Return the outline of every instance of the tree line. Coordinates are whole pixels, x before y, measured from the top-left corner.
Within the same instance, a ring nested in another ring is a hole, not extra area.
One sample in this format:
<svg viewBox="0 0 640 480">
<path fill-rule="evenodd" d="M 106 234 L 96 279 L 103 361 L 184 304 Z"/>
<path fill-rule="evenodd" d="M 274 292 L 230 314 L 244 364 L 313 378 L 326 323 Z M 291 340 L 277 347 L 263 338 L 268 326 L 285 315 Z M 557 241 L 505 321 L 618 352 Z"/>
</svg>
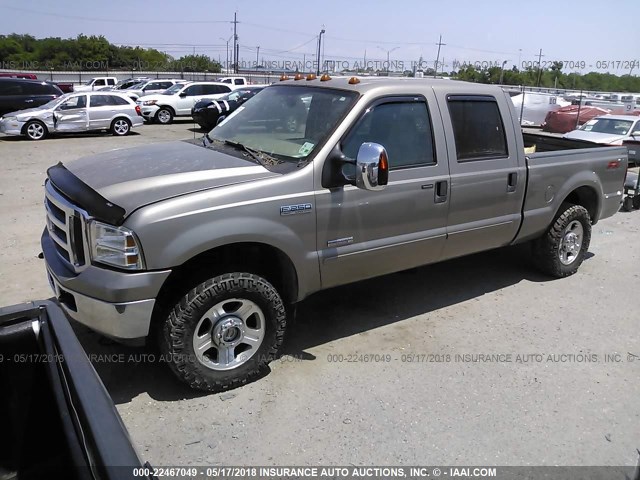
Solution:
<svg viewBox="0 0 640 480">
<path fill-rule="evenodd" d="M 86 70 L 124 70 L 128 71 L 143 70 L 172 71 L 176 72 L 205 71 L 216 73 L 221 71 L 220 64 L 205 55 L 186 55 L 176 59 L 170 55 L 152 48 L 147 48 L 113 45 L 104 36 L 86 35 L 81 34 L 74 38 L 53 37 L 38 39 L 30 35 L 12 34 L 8 35 L 0 35 L 0 68 L 12 70 L 61 70 L 65 71 Z"/>
</svg>

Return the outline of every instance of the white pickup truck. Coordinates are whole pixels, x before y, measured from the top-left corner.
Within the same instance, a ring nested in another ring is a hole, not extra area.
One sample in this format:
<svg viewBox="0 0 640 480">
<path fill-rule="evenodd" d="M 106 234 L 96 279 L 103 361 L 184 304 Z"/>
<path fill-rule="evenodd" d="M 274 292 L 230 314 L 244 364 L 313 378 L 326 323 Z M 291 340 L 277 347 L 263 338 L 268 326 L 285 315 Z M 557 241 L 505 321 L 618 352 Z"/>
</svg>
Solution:
<svg viewBox="0 0 640 480">
<path fill-rule="evenodd" d="M 75 87 L 74 88 L 74 92 L 85 92 L 90 91 L 99 90 L 105 87 L 114 87 L 118 81 L 116 77 L 95 77 L 88 80 L 85 84 Z"/>
</svg>

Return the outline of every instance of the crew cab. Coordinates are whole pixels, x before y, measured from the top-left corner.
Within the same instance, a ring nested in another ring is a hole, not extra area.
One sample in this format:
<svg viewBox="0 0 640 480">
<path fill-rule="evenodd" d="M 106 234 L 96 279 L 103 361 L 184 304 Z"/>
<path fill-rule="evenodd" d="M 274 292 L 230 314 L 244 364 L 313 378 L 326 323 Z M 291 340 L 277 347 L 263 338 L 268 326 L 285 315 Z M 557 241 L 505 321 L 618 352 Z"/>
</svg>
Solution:
<svg viewBox="0 0 640 480">
<path fill-rule="evenodd" d="M 198 100 L 205 99 L 217 99 L 233 90 L 229 85 L 218 82 L 189 82 L 187 83 L 177 83 L 163 92 L 159 94 L 146 95 L 137 101 L 145 120 L 150 122 L 155 121 L 161 124 L 171 124 L 175 116 L 189 116 L 193 107 Z"/>
<path fill-rule="evenodd" d="M 521 132 L 518 115 L 508 95 L 496 86 L 435 79 L 297 77 L 269 86 L 222 121 L 203 138 L 112 151 L 50 167 L 44 188 L 48 223 L 41 240 L 51 286 L 70 317 L 107 336 L 120 340 L 157 339 L 175 374 L 193 388 L 212 391 L 229 389 L 258 377 L 278 352 L 296 304 L 315 292 L 348 283 L 508 245 L 531 242 L 534 265 L 553 278 L 576 274 L 589 248 L 592 225 L 619 211 L 628 159 L 626 147 L 603 147 L 590 143 Z M 281 117 L 294 105 L 305 105 L 299 126 L 293 131 L 270 119 Z"/>
<path fill-rule="evenodd" d="M 245 77 L 239 77 L 235 76 L 237 77 L 224 77 L 219 79 L 218 81 L 222 83 L 226 83 L 234 86 L 235 87 L 241 87 L 249 85 L 249 83 Z"/>
</svg>

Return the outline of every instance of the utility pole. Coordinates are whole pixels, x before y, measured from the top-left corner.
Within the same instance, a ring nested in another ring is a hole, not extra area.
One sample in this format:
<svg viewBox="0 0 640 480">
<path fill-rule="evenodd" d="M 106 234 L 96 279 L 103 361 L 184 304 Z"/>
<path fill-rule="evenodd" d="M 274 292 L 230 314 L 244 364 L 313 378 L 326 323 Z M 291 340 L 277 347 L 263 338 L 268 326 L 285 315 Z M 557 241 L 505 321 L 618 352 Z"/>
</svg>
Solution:
<svg viewBox="0 0 640 480">
<path fill-rule="evenodd" d="M 321 48 L 322 36 L 325 32 L 325 28 L 322 28 L 319 35 L 318 39 L 317 54 L 317 70 L 316 74 L 319 75 L 320 73 L 321 64 L 320 60 Z"/>
<path fill-rule="evenodd" d="M 539 50 L 538 63 L 538 67 L 539 71 L 538 74 L 537 85 L 535 86 L 539 87 L 540 85 L 541 78 L 542 72 L 541 63 L 541 59 L 544 55 L 542 53 L 542 49 Z"/>
<path fill-rule="evenodd" d="M 367 52 L 365 48 L 364 53 L 363 68 L 363 72 L 366 72 L 366 56 Z"/>
<path fill-rule="evenodd" d="M 438 46 L 437 56 L 434 67 L 434 78 L 436 78 L 437 74 L 439 60 L 441 48 L 441 46 L 445 46 L 447 44 L 442 43 L 442 35 L 439 36 L 439 41 L 436 45 Z"/>
<path fill-rule="evenodd" d="M 259 61 L 259 54 L 260 46 L 255 47 L 257 48 L 256 61 L 256 72 L 258 67 Z"/>
<path fill-rule="evenodd" d="M 238 73 L 238 64 L 237 66 L 238 58 L 238 53 L 239 47 L 238 49 L 237 20 L 237 12 L 234 12 L 234 22 L 233 20 L 234 27 L 234 31 L 233 36 L 234 40 L 233 49 L 233 55 L 234 59 L 233 64 L 234 73 Z"/>
</svg>

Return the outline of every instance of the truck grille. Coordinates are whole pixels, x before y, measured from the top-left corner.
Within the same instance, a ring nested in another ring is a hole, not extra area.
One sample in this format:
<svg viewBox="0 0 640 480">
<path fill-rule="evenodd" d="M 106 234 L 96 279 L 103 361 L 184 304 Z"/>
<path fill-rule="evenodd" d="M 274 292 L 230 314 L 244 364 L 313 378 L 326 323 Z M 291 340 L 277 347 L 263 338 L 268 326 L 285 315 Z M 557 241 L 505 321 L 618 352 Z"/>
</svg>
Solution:
<svg viewBox="0 0 640 480">
<path fill-rule="evenodd" d="M 87 213 L 71 203 L 65 198 L 47 181 L 45 185 L 45 203 L 47 229 L 58 254 L 67 265 L 75 272 L 79 272 L 85 268 L 88 255 L 86 236 Z"/>
</svg>

